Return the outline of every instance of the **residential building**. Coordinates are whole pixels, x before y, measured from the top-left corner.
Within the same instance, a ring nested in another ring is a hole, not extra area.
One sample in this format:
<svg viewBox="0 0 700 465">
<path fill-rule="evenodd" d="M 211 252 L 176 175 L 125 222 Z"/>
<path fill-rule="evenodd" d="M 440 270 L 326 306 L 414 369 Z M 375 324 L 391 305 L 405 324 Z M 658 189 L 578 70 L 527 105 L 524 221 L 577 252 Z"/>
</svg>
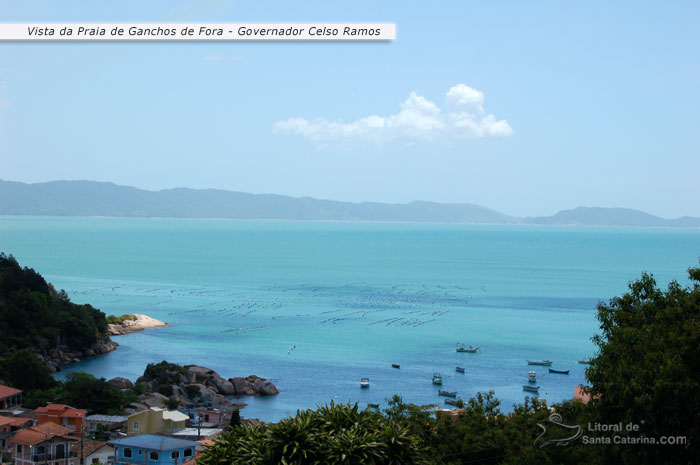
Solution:
<svg viewBox="0 0 700 465">
<path fill-rule="evenodd" d="M 98 431 L 115 431 L 121 428 L 125 427 L 128 417 L 124 416 L 105 415 L 100 414 L 96 414 L 85 417 L 86 426 L 86 433 L 94 433 Z"/>
<path fill-rule="evenodd" d="M 169 411 L 156 407 L 152 407 L 148 410 L 140 411 L 129 416 L 127 420 L 127 434 L 130 436 L 134 435 L 164 433 L 171 434 L 185 428 L 188 416 L 178 411 Z"/>
<path fill-rule="evenodd" d="M 218 428 L 190 427 L 181 430 L 177 432 L 171 434 L 171 436 L 178 438 L 198 441 L 203 440 L 212 440 L 222 433 L 223 429 Z"/>
<path fill-rule="evenodd" d="M 76 409 L 63 404 L 50 404 L 46 406 L 37 408 L 34 412 L 37 416 L 37 423 L 40 425 L 49 422 L 63 426 L 78 434 L 82 431 L 86 414 L 86 410 L 82 409 Z"/>
<path fill-rule="evenodd" d="M 114 446 L 104 441 L 98 441 L 87 440 L 83 441 L 75 441 L 72 445 L 72 465 L 80 465 L 80 457 L 83 456 L 83 464 L 86 465 L 102 464 L 104 465 L 113 464 L 114 458 Z"/>
<path fill-rule="evenodd" d="M 0 410 L 10 409 L 14 407 L 20 406 L 22 402 L 22 391 L 5 385 L 0 385 Z"/>
<path fill-rule="evenodd" d="M 197 443 L 193 441 L 149 434 L 137 435 L 109 442 L 114 448 L 114 465 L 179 465 L 195 456 Z"/>
<path fill-rule="evenodd" d="M 4 417 L 0 416 L 0 453 L 9 453 L 9 439 L 19 430 L 26 427 L 32 426 L 34 422 L 32 419 L 24 417 Z"/>
<path fill-rule="evenodd" d="M 10 438 L 11 456 L 16 465 L 70 465 L 70 443 L 76 440 L 71 434 L 71 430 L 51 422 L 40 425 L 34 426 L 19 430 Z"/>
<path fill-rule="evenodd" d="M 224 410 L 216 408 L 206 407 L 198 407 L 196 410 L 196 417 L 201 423 L 201 427 L 217 428 L 228 427 L 230 423 L 233 409 L 234 410 L 238 408 Z M 194 426 L 194 423 L 190 426 Z"/>
</svg>

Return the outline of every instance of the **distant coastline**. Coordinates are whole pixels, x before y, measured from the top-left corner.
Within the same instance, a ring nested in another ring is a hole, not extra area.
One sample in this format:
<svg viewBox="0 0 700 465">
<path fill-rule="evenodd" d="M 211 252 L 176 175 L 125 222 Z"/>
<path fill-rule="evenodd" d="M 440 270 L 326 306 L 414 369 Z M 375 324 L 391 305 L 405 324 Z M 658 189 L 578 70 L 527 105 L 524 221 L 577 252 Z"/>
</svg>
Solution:
<svg viewBox="0 0 700 465">
<path fill-rule="evenodd" d="M 82 181 L 56 181 L 32 184 L 0 180 L 0 215 L 16 216 L 191 219 L 232 220 L 316 221 L 459 224 L 589 226 L 655 227 L 664 228 L 700 228 L 700 218 L 686 216 L 673 219 L 662 218 L 639 210 L 624 208 L 581 207 L 561 211 L 551 216 L 533 217 L 516 217 L 481 206 L 467 203 L 443 203 L 416 201 L 403 204 L 392 204 L 373 202 L 356 203 L 269 194 L 254 194 L 212 189 L 195 189 L 181 188 L 151 191 L 104 182 Z"/>
</svg>

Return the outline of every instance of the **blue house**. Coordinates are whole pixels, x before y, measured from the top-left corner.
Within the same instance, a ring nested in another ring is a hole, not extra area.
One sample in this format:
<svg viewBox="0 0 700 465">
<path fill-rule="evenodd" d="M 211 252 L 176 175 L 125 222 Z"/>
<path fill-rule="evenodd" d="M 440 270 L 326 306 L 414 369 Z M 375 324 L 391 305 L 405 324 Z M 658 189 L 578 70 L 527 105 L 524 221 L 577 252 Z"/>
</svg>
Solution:
<svg viewBox="0 0 700 465">
<path fill-rule="evenodd" d="M 114 446 L 114 465 L 179 465 L 195 456 L 197 443 L 193 441 L 149 434 L 144 434 L 111 441 L 108 443 Z"/>
</svg>

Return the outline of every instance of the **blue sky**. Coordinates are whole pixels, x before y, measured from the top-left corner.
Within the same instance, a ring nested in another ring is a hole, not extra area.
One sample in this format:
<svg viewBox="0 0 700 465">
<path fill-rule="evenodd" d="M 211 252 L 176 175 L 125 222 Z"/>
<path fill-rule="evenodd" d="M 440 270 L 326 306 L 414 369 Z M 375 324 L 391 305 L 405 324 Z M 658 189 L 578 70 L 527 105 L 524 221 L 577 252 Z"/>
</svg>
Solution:
<svg viewBox="0 0 700 465">
<path fill-rule="evenodd" d="M 0 2 L 1 22 L 396 22 L 397 40 L 386 43 L 0 43 L 0 178 L 28 182 L 62 179 L 91 179 L 154 189 L 184 186 L 358 201 L 408 202 L 415 199 L 479 204 L 515 215 L 545 215 L 580 205 L 637 208 L 665 217 L 700 216 L 700 141 L 700 2 L 432 2 L 299 1 L 231 2 L 200 0 L 172 2 L 113 1 L 89 2 L 49 1 Z"/>
</svg>

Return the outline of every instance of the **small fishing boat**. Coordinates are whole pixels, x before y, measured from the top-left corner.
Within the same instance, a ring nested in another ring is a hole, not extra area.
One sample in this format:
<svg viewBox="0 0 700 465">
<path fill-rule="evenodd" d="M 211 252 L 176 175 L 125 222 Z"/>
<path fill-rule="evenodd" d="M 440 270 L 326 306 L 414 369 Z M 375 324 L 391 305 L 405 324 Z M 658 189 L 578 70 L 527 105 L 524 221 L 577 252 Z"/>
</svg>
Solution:
<svg viewBox="0 0 700 465">
<path fill-rule="evenodd" d="M 460 366 L 456 366 L 456 371 L 461 373 L 465 373 L 465 368 Z"/>
<path fill-rule="evenodd" d="M 536 381 L 536 372 L 534 371 L 529 371 L 528 374 L 528 382 L 533 383 L 537 382 Z"/>
<path fill-rule="evenodd" d="M 592 360 L 590 357 L 588 357 L 584 359 L 578 361 L 579 364 L 590 364 Z"/>
<path fill-rule="evenodd" d="M 551 366 L 553 362 L 549 360 L 529 360 L 527 361 L 528 365 L 548 366 Z"/>
<path fill-rule="evenodd" d="M 539 386 L 535 386 L 525 385 L 522 387 L 524 391 L 533 392 L 538 392 L 539 390 Z"/>
<path fill-rule="evenodd" d="M 457 391 L 449 391 L 439 390 L 438 392 L 440 396 L 450 397 L 455 398 L 457 394 Z"/>
<path fill-rule="evenodd" d="M 458 344 L 458 346 L 456 349 L 457 352 L 464 353 L 476 353 L 479 349 L 480 348 L 472 345 L 466 346 L 462 343 L 463 344 Z"/>
<path fill-rule="evenodd" d="M 569 374 L 569 370 L 558 370 L 550 368 L 549 369 L 549 373 L 560 374 L 564 374 L 568 375 Z"/>
<path fill-rule="evenodd" d="M 433 375 L 432 382 L 433 384 L 438 385 L 442 385 L 443 380 L 441 375 L 439 374 L 441 373 L 436 373 Z"/>
<path fill-rule="evenodd" d="M 379 404 L 375 403 L 369 403 L 367 404 L 369 408 L 377 409 L 379 408 Z"/>
<path fill-rule="evenodd" d="M 400 365 L 399 364 L 395 364 L 395 363 L 391 365 L 394 368 L 399 369 L 400 367 Z"/>
<path fill-rule="evenodd" d="M 460 399 L 454 399 L 448 398 L 446 399 L 445 400 L 445 404 L 453 405 L 456 406 Z"/>
<path fill-rule="evenodd" d="M 360 384 L 361 388 L 369 388 L 370 384 L 370 382 L 369 378 L 362 378 Z"/>
</svg>

